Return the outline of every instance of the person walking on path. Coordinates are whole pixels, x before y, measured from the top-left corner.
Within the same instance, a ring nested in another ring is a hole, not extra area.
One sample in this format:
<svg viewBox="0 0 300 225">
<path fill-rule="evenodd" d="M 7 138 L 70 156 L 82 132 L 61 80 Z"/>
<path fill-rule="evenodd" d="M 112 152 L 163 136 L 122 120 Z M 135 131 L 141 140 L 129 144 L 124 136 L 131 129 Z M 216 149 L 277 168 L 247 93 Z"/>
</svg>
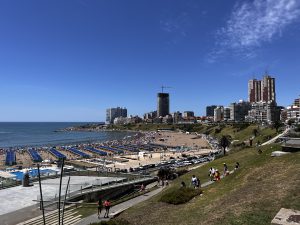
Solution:
<svg viewBox="0 0 300 225">
<path fill-rule="evenodd" d="M 197 178 L 197 182 L 196 187 L 199 188 L 201 187 L 201 183 L 199 178 Z"/>
<path fill-rule="evenodd" d="M 103 208 L 103 203 L 101 197 L 101 195 L 98 201 L 98 218 L 100 219 L 101 212 Z"/>
<path fill-rule="evenodd" d="M 145 190 L 145 185 L 143 183 L 140 188 L 140 192 L 144 192 Z"/>
<path fill-rule="evenodd" d="M 228 176 L 228 167 L 225 162 L 224 164 L 223 162 L 224 170 L 223 172 L 224 178 L 227 174 Z"/>
<path fill-rule="evenodd" d="M 197 179 L 195 175 L 192 175 L 191 184 L 195 189 L 197 186 Z"/>
<path fill-rule="evenodd" d="M 209 172 L 210 180 L 213 181 L 214 179 L 215 170 L 212 166 L 209 170 Z"/>
<path fill-rule="evenodd" d="M 106 200 L 103 205 L 104 205 L 106 212 L 105 210 L 104 218 L 109 218 L 109 212 L 111 205 L 110 201 L 108 200 Z"/>
</svg>

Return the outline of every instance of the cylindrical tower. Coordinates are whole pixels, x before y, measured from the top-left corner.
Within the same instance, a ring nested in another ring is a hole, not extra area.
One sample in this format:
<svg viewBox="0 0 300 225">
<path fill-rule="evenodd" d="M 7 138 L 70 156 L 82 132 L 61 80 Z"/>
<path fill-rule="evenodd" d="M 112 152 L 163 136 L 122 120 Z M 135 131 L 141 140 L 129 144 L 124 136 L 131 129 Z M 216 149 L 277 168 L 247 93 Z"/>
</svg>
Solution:
<svg viewBox="0 0 300 225">
<path fill-rule="evenodd" d="M 169 93 L 158 93 L 157 98 L 157 117 L 163 117 L 169 114 Z"/>
</svg>

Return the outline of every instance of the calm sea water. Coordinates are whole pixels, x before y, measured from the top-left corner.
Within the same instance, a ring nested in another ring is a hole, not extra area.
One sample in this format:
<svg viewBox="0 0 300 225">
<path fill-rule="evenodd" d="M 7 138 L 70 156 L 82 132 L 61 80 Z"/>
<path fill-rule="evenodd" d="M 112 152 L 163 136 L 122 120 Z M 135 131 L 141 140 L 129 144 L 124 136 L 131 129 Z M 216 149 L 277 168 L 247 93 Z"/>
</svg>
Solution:
<svg viewBox="0 0 300 225">
<path fill-rule="evenodd" d="M 93 142 L 97 141 L 101 142 L 103 141 L 121 139 L 128 135 L 133 135 L 126 132 L 111 131 L 89 132 L 82 132 L 78 131 L 66 132 L 54 132 L 57 130 L 72 126 L 80 125 L 85 123 L 50 123 L 41 122 L 43 123 L 35 122 L 37 123 L 7 122 L 0 122 L 0 147 L 35 146 L 48 146 L 68 144 L 72 144 L 86 142 Z"/>
</svg>

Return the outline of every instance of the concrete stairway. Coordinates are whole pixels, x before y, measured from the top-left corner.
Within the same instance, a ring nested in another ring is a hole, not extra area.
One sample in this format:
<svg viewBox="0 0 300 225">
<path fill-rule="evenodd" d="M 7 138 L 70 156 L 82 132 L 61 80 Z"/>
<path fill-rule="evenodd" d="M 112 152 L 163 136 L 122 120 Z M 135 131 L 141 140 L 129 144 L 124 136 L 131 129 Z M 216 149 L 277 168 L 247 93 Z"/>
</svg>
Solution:
<svg viewBox="0 0 300 225">
<path fill-rule="evenodd" d="M 71 225 L 76 223 L 81 220 L 82 215 L 77 215 L 73 208 L 69 210 L 65 210 L 64 215 L 64 225 Z M 58 225 L 58 210 L 56 210 L 45 214 L 46 222 L 47 225 Z M 43 217 L 41 216 L 37 216 L 39 217 L 36 217 L 18 224 L 16 225 L 43 225 Z M 61 215 L 62 217 L 62 214 Z"/>
</svg>

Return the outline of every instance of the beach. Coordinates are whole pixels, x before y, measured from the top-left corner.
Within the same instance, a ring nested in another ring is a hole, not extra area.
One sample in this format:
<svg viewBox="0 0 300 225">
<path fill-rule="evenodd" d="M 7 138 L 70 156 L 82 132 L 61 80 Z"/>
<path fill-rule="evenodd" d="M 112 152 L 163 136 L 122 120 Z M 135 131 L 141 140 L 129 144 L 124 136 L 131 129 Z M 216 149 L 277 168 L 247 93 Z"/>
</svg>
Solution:
<svg viewBox="0 0 300 225">
<path fill-rule="evenodd" d="M 87 154 L 91 157 L 88 159 L 84 159 L 68 150 L 67 150 L 69 146 L 54 146 L 61 153 L 66 156 L 66 163 L 72 163 L 72 165 L 85 165 L 85 167 L 95 167 L 104 166 L 108 168 L 112 171 L 121 170 L 127 170 L 150 164 L 156 164 L 174 159 L 181 159 L 183 152 L 190 155 L 197 156 L 210 153 L 212 149 L 211 149 L 207 140 L 198 135 L 180 132 L 166 131 L 151 131 L 149 132 L 144 132 L 134 133 L 123 138 L 114 140 L 97 143 L 92 143 L 88 144 L 84 143 L 76 145 L 76 148 L 82 152 Z M 16 150 L 16 161 L 17 163 L 14 168 L 22 167 L 23 168 L 33 167 L 37 165 L 32 160 L 28 152 L 24 149 Z M 97 149 L 101 149 L 102 146 L 113 146 L 114 148 L 118 148 L 118 146 L 125 146 L 124 154 L 115 154 L 109 151 L 107 156 L 101 156 L 86 150 L 87 146 Z M 48 151 L 48 147 L 35 148 L 44 161 L 43 164 L 53 162 L 58 159 Z M 5 155 L 2 150 L 0 157 L 1 161 L 0 168 L 4 169 L 8 167 L 4 165 L 5 161 Z M 137 151 L 133 152 L 125 149 L 130 147 L 128 146 L 136 146 Z M 147 150 L 144 146 L 151 144 L 151 148 Z"/>
</svg>

